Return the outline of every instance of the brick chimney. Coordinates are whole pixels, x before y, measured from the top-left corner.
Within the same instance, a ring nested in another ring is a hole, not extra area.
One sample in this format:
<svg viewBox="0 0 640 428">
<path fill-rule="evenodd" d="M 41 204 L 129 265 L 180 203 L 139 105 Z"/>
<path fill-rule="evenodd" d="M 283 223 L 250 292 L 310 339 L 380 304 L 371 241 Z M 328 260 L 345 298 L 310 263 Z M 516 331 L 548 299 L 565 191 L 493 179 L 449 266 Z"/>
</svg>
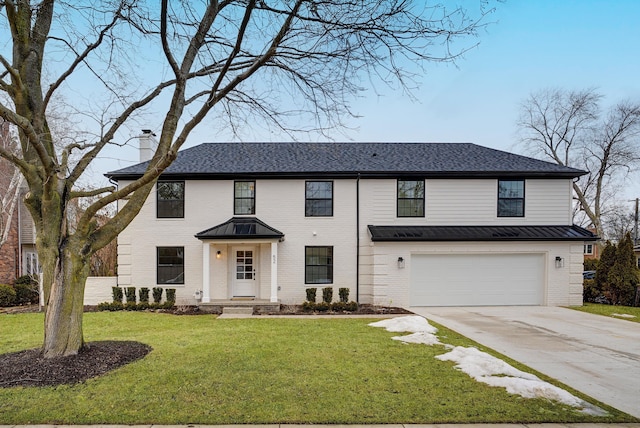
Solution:
<svg viewBox="0 0 640 428">
<path fill-rule="evenodd" d="M 155 137 L 156 135 L 151 130 L 147 129 L 143 129 L 142 134 L 137 137 L 139 141 L 139 161 L 142 163 L 150 160 L 153 156 L 158 145 L 158 142 Z"/>
</svg>

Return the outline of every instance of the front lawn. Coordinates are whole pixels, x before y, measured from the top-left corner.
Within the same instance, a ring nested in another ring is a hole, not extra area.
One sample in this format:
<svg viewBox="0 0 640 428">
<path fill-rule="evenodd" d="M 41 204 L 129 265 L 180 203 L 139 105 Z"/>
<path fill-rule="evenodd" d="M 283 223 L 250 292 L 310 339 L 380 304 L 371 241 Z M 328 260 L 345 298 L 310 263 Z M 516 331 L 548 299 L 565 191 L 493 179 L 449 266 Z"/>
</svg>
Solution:
<svg viewBox="0 0 640 428">
<path fill-rule="evenodd" d="M 636 322 L 640 322 L 640 307 L 619 306 L 602 304 L 588 303 L 584 303 L 584 306 L 570 307 L 573 309 L 584 312 L 600 315 Z"/>
<path fill-rule="evenodd" d="M 526 399 L 477 382 L 453 368 L 453 363 L 440 361 L 433 357 L 446 352 L 442 346 L 410 345 L 389 339 L 399 334 L 367 326 L 373 319 L 285 319 L 261 318 L 221 320 L 209 315 L 189 316 L 130 312 L 108 313 L 85 313 L 85 337 L 87 341 L 112 340 L 136 340 L 152 346 L 154 351 L 141 360 L 81 384 L 52 387 L 24 387 L 0 388 L 0 424 L 215 424 L 310 423 L 321 424 L 454 423 L 633 422 L 637 420 L 599 404 L 611 413 L 609 417 L 595 417 L 580 413 L 573 408 L 543 399 Z M 40 346 L 42 339 L 42 314 L 0 315 L 0 354 Z M 439 326 L 439 335 L 452 345 L 471 346 L 473 342 Z"/>
</svg>

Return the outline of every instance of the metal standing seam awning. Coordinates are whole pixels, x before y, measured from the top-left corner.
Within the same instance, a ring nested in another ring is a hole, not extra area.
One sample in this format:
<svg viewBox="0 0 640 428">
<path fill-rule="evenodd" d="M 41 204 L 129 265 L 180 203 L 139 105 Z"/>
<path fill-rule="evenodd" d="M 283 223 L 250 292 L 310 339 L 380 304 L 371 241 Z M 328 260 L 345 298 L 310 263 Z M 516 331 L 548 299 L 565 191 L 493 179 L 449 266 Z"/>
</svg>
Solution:
<svg viewBox="0 0 640 428">
<path fill-rule="evenodd" d="M 367 225 L 373 242 L 393 242 L 412 241 L 416 242 L 439 241 L 570 241 L 595 241 L 599 238 L 591 232 L 581 227 L 575 225 L 561 226 L 385 226 Z"/>
<path fill-rule="evenodd" d="M 280 241 L 284 241 L 284 234 L 278 230 L 268 225 L 262 221 L 254 217 L 234 217 L 223 223 L 200 232 L 194 236 L 200 240 L 247 239 L 277 239 Z"/>
<path fill-rule="evenodd" d="M 268 225 L 255 217 L 234 217 L 223 223 L 198 233 L 194 236 L 203 242 L 203 275 L 202 302 L 206 303 L 210 302 L 210 245 L 211 241 L 234 241 L 249 240 L 269 242 L 271 246 L 271 252 L 270 263 L 272 264 L 271 271 L 270 302 L 278 302 L 278 280 L 277 276 L 278 268 L 278 243 L 284 241 L 284 234 L 278 230 Z"/>
</svg>

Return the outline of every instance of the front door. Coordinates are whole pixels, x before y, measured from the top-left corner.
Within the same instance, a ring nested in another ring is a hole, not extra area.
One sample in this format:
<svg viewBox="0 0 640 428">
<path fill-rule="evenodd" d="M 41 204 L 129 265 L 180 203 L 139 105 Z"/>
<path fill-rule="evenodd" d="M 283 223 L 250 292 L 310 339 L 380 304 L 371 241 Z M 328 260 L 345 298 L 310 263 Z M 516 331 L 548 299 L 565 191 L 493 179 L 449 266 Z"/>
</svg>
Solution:
<svg viewBox="0 0 640 428">
<path fill-rule="evenodd" d="M 235 261 L 235 271 L 233 297 L 256 297 L 256 261 L 255 256 L 256 254 L 255 247 L 237 247 L 234 249 Z"/>
</svg>

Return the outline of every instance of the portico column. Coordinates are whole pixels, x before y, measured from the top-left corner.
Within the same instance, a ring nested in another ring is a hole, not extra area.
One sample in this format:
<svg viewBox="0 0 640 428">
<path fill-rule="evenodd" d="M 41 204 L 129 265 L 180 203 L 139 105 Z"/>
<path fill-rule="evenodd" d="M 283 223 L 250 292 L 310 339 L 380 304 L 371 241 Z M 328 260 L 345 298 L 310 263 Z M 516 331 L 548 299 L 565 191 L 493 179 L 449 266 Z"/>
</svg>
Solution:
<svg viewBox="0 0 640 428">
<path fill-rule="evenodd" d="M 278 242 L 271 242 L 271 285 L 270 302 L 274 303 L 278 301 L 278 283 L 277 279 L 278 263 L 277 257 L 278 257 Z"/>
<path fill-rule="evenodd" d="M 203 242 L 203 258 L 202 263 L 203 269 L 202 276 L 203 280 L 202 285 L 202 303 L 210 303 L 210 245 L 208 242 Z"/>
</svg>

